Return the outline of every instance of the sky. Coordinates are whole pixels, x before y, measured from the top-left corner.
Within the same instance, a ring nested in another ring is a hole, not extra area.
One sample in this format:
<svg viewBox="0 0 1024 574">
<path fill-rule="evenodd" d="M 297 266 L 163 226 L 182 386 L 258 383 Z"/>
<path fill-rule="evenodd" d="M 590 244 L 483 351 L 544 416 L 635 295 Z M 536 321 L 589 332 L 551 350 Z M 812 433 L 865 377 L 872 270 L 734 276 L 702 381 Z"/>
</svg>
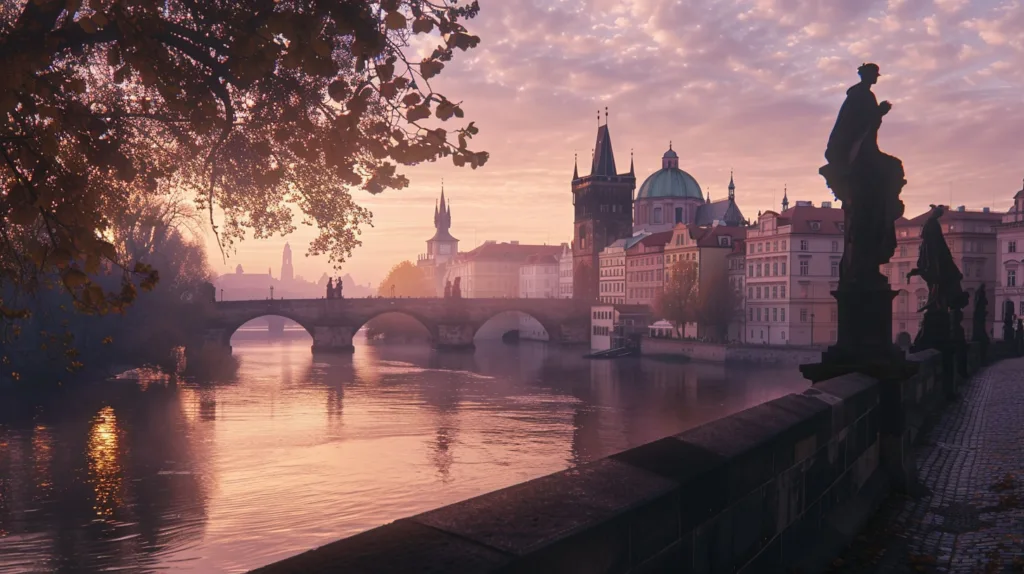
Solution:
<svg viewBox="0 0 1024 574">
<path fill-rule="evenodd" d="M 879 147 L 903 160 L 909 182 L 902 194 L 909 215 L 921 214 L 931 202 L 1006 211 L 1024 177 L 1024 0 L 480 0 L 480 16 L 465 23 L 470 32 L 481 37 L 480 47 L 457 55 L 432 85 L 461 106 L 481 130 L 473 145 L 492 154 L 483 169 L 455 168 L 448 159 L 403 170 L 412 182 L 408 188 L 374 196 L 357 190 L 354 197 L 374 213 L 374 227 L 363 229 L 362 244 L 341 267 L 361 284 L 378 283 L 393 264 L 416 259 L 433 233 L 433 208 L 443 185 L 453 211 L 452 231 L 464 252 L 487 240 L 556 244 L 572 240 L 571 178 L 574 154 L 579 154 L 582 175 L 588 173 L 600 109 L 603 123 L 605 106 L 618 171 L 627 172 L 633 149 L 638 185 L 658 168 L 670 140 L 680 157 L 680 167 L 695 177 L 713 200 L 724 197 L 731 169 L 735 175 L 737 202 L 747 218 L 778 207 L 785 187 L 790 200 L 833 200 L 817 171 L 837 112 L 863 61 L 879 63 L 882 75 L 874 90 L 879 99 L 894 104 L 880 131 Z M 210 260 L 217 273 L 231 272 L 237 264 L 256 273 L 270 267 L 278 277 L 284 241 L 291 242 L 297 274 L 313 279 L 330 270 L 325 258 L 304 257 L 313 230 L 301 228 L 285 238 L 245 241 L 225 259 L 216 248 L 210 250 Z"/>
</svg>

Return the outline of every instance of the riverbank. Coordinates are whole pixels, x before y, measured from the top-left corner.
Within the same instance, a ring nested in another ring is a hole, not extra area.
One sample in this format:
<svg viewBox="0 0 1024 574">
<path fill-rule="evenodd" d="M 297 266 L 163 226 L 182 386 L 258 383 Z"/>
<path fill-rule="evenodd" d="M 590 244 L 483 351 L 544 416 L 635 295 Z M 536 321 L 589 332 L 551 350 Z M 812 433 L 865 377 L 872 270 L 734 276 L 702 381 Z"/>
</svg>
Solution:
<svg viewBox="0 0 1024 574">
<path fill-rule="evenodd" d="M 679 339 L 667 339 L 644 337 L 641 343 L 641 355 L 653 357 L 684 357 L 690 360 L 719 363 L 760 363 L 778 365 L 795 365 L 820 362 L 823 348 L 813 347 L 779 346 L 733 344 L 718 344 Z"/>
</svg>

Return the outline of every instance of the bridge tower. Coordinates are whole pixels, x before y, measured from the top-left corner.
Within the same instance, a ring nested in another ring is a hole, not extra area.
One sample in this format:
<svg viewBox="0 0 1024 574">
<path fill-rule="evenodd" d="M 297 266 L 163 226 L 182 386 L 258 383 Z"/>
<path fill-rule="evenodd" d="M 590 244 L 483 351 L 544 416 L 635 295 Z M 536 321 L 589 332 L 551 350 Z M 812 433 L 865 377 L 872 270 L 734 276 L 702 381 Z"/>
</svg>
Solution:
<svg viewBox="0 0 1024 574">
<path fill-rule="evenodd" d="M 636 181 L 632 158 L 629 173 L 617 174 L 608 125 L 608 112 L 606 107 L 604 124 L 600 126 L 600 111 L 597 116 L 599 124 L 590 174 L 581 177 L 575 164 L 571 186 L 572 190 L 574 210 L 574 235 L 572 247 L 574 269 L 573 274 L 573 298 L 592 301 L 597 299 L 599 278 L 598 259 L 600 251 L 618 239 L 632 236 L 632 204 Z"/>
<path fill-rule="evenodd" d="M 283 250 L 282 259 L 282 264 L 280 278 L 281 282 L 291 282 L 294 277 L 294 273 L 292 261 L 292 255 L 289 243 L 286 243 Z"/>
</svg>

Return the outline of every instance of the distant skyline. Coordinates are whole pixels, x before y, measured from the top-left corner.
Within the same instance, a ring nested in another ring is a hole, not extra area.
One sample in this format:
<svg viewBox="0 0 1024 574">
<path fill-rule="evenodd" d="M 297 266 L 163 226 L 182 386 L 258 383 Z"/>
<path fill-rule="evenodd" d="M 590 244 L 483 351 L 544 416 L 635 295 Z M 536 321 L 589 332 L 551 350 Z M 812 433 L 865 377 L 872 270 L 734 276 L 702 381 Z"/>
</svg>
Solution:
<svg viewBox="0 0 1024 574">
<path fill-rule="evenodd" d="M 596 111 L 610 108 L 609 126 L 619 172 L 627 172 L 633 148 L 638 184 L 657 169 L 671 139 L 684 169 L 715 199 L 725 197 L 730 169 L 734 169 L 739 207 L 752 219 L 759 210 L 778 209 L 786 185 L 790 200 L 833 200 L 816 170 L 824 163 L 824 146 L 847 88 L 857 82 L 856 67 L 869 60 L 880 64 L 882 75 L 874 93 L 894 103 L 880 134 L 880 148 L 904 160 L 909 182 L 902 196 L 912 217 L 936 202 L 1006 211 L 1024 178 L 1024 105 L 1024 5 L 1022 1 L 900 0 L 823 3 L 818 0 L 565 0 L 538 8 L 533 3 L 481 0 L 481 14 L 466 26 L 483 40 L 479 48 L 455 56 L 434 87 L 463 103 L 467 118 L 481 128 L 474 147 L 492 153 L 487 166 L 477 170 L 453 167 L 449 159 L 402 170 L 412 180 L 409 188 L 374 196 L 356 191 L 354 197 L 374 212 L 374 227 L 363 229 L 363 244 L 337 274 L 350 273 L 358 283 L 378 283 L 392 265 L 422 253 L 433 230 L 433 208 L 443 183 L 453 211 L 451 231 L 466 251 L 487 240 L 558 244 L 571 240 L 572 218 L 570 186 L 574 153 L 578 154 L 581 174 L 588 173 L 597 125 Z M 286 238 L 242 242 L 226 262 L 211 243 L 210 260 L 217 273 L 233 272 L 238 263 L 248 271 L 279 274 L 283 244 L 292 243 L 295 273 L 313 281 L 329 268 L 325 258 L 304 257 L 313 230 L 301 228 Z"/>
</svg>

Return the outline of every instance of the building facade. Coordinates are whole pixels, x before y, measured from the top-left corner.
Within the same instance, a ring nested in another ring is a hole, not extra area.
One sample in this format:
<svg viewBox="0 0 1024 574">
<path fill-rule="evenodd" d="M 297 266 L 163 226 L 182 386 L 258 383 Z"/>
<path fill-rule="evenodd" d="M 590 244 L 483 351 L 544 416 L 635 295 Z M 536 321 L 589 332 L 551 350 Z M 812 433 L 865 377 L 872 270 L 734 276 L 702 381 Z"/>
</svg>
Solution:
<svg viewBox="0 0 1024 574">
<path fill-rule="evenodd" d="M 628 173 L 618 174 L 616 168 L 606 116 L 606 124 L 599 126 L 590 174 L 581 177 L 574 165 L 572 188 L 574 211 L 574 234 L 572 246 L 574 261 L 573 282 L 573 296 L 578 299 L 593 301 L 599 297 L 599 254 L 606 247 L 621 238 L 630 237 L 632 228 L 632 200 L 636 182 L 632 164 Z"/>
<path fill-rule="evenodd" d="M 551 255 L 531 255 L 519 269 L 520 279 L 519 296 L 523 298 L 557 298 L 559 286 L 559 262 L 558 257 Z"/>
<path fill-rule="evenodd" d="M 679 262 L 687 262 L 696 265 L 697 273 L 697 293 L 711 289 L 718 289 L 728 285 L 729 277 L 728 267 L 729 257 L 734 251 L 736 243 L 742 244 L 746 233 L 746 228 L 723 225 L 702 226 L 679 224 L 671 232 L 664 250 L 665 260 L 665 279 L 666 285 Z M 708 334 L 706 326 L 694 323 L 685 326 L 683 334 L 688 337 L 699 337 Z M 743 297 L 736 296 L 735 301 L 739 304 Z"/>
<path fill-rule="evenodd" d="M 1015 324 L 1018 317 L 1024 317 L 1024 184 L 1021 189 L 1015 193 L 1013 207 L 1003 216 L 997 228 L 997 237 L 998 261 L 996 271 L 997 277 L 993 298 L 990 293 L 996 326 L 994 326 L 995 338 L 1003 339 L 1002 322 L 1007 313 L 1012 316 Z"/>
<path fill-rule="evenodd" d="M 745 288 L 746 266 L 745 262 L 746 246 L 744 229 L 744 237 L 735 239 L 731 251 L 726 257 L 727 274 L 730 286 L 734 292 L 734 300 L 736 307 L 734 320 L 730 323 L 727 336 L 730 342 L 743 342 L 746 322 L 745 303 L 746 292 Z"/>
<path fill-rule="evenodd" d="M 435 233 L 427 242 L 427 252 L 418 257 L 417 265 L 424 273 L 434 287 L 435 296 L 442 296 L 444 291 L 445 279 L 448 273 L 448 268 L 458 254 L 458 240 L 451 235 L 449 230 L 452 222 L 450 204 L 446 201 L 443 186 L 439 202 L 435 207 L 434 219 Z"/>
<path fill-rule="evenodd" d="M 563 250 L 558 259 L 559 267 L 559 280 L 558 297 L 569 299 L 573 298 L 573 256 L 571 248 L 566 242 L 563 246 Z"/>
<path fill-rule="evenodd" d="M 618 239 L 600 252 L 598 265 L 599 285 L 599 295 L 598 299 L 601 303 L 614 304 L 624 304 L 626 296 L 626 262 L 625 255 L 626 245 L 630 243 L 630 239 Z"/>
<path fill-rule="evenodd" d="M 664 254 L 665 246 L 669 241 L 672 235 L 672 231 L 665 231 L 650 234 L 637 241 L 625 250 L 626 296 L 626 305 L 645 305 L 651 307 L 655 304 L 664 287 L 665 271 Z"/>
<path fill-rule="evenodd" d="M 460 279 L 461 297 L 466 298 L 520 298 L 520 269 L 532 257 L 556 257 L 561 253 L 562 247 L 558 246 L 520 244 L 516 241 L 501 243 L 488 241 L 471 251 L 461 253 L 447 265 L 444 282 Z"/>
<path fill-rule="evenodd" d="M 787 345 L 825 345 L 835 343 L 837 336 L 837 305 L 831 293 L 838 287 L 839 269 L 843 247 L 843 213 L 841 209 L 833 209 L 830 202 L 822 202 L 822 207 L 815 207 L 811 202 L 797 201 L 795 206 L 780 213 L 768 211 L 761 215 L 756 225 L 747 230 L 745 243 L 746 287 L 744 303 L 746 318 L 744 342 L 756 344 Z"/>
</svg>

